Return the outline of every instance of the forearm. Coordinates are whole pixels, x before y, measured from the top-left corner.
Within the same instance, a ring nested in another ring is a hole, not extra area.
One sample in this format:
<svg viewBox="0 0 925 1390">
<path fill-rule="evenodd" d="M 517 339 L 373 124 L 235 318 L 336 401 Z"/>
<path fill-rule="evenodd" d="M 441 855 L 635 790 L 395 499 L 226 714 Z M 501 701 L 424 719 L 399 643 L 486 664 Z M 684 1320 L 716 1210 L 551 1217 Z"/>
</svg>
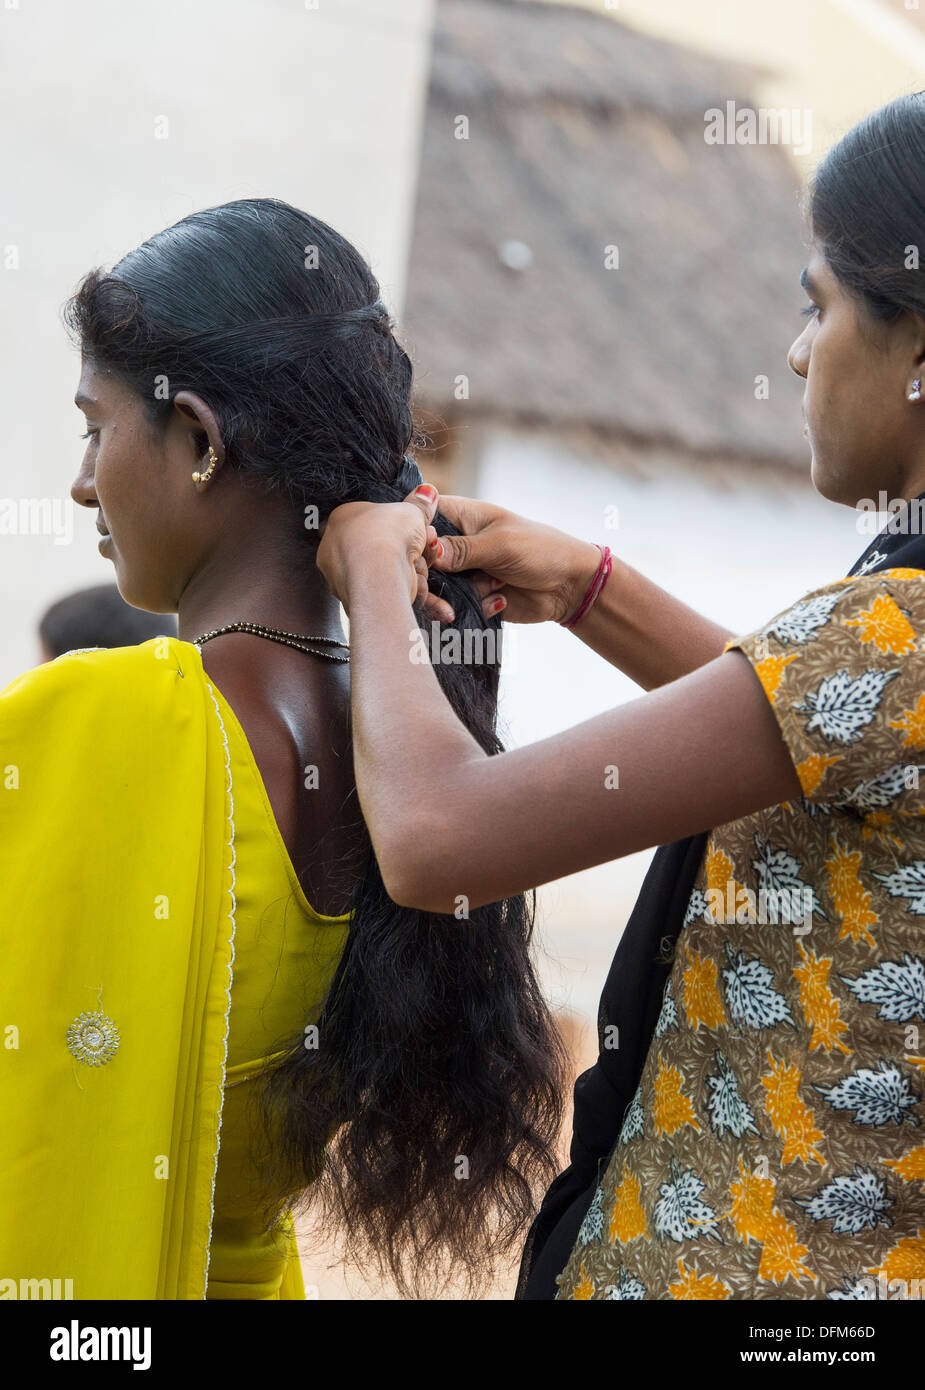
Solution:
<svg viewBox="0 0 925 1390">
<path fill-rule="evenodd" d="M 425 835 L 439 847 L 442 842 L 438 827 L 446 787 L 452 785 L 456 773 L 474 761 L 485 761 L 488 757 L 462 725 L 443 694 L 421 641 L 416 617 L 410 603 L 402 563 L 393 554 L 365 554 L 352 566 L 348 599 L 351 658 L 351 708 L 355 776 L 360 805 L 388 891 L 399 899 L 409 876 L 418 874 L 418 855 Z"/>
<path fill-rule="evenodd" d="M 430 525 L 437 499 L 423 486 L 398 504 L 349 503 L 333 510 L 319 548 L 318 567 L 351 616 L 353 746 L 358 795 L 387 891 L 397 903 L 442 915 L 500 900 L 598 863 L 688 835 L 799 796 L 802 785 L 763 686 L 744 654 L 733 651 L 710 660 L 704 649 L 712 627 L 718 649 L 725 634 L 633 572 L 619 604 L 610 597 L 588 634 L 618 630 L 619 641 L 601 638 L 603 649 L 661 689 L 550 738 L 509 753 L 487 756 L 456 716 L 428 659 L 411 600 L 444 621 L 453 619 L 449 606 L 427 588 L 427 559 L 441 544 Z M 672 633 L 657 660 L 646 656 L 642 645 L 653 643 L 647 623 L 658 622 Z M 701 627 L 699 640 L 684 639 L 683 631 L 693 620 Z M 559 574 L 578 574 L 569 564 Z"/>
<path fill-rule="evenodd" d="M 730 652 L 682 679 L 539 743 L 489 758 L 464 728 L 444 696 L 429 661 L 411 658 L 416 623 L 401 568 L 390 555 L 356 560 L 350 591 L 353 736 L 357 790 L 387 892 L 396 902 L 439 914 L 453 914 L 461 904 L 468 910 L 647 847 L 689 835 L 799 794 L 801 785 L 760 682 L 742 653 Z"/>
<path fill-rule="evenodd" d="M 575 635 L 610 663 L 618 667 L 645 690 L 655 689 L 695 670 L 722 654 L 724 643 L 736 634 L 705 618 L 614 555 L 612 571 L 597 600 L 574 630 Z"/>
</svg>

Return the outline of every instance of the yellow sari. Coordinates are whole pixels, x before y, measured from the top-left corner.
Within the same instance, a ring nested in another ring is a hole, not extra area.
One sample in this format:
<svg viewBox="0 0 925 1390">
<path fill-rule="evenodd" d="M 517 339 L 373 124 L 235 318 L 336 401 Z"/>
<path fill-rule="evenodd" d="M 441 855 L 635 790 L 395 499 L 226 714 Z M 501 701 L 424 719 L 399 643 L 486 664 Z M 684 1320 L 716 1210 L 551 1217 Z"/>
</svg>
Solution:
<svg viewBox="0 0 925 1390">
<path fill-rule="evenodd" d="M 226 734 L 197 647 L 174 638 L 157 638 L 135 647 L 75 651 L 21 676 L 0 692 L 0 1040 L 0 1297 L 42 1297 L 28 1281 L 50 1281 L 58 1296 L 80 1299 L 203 1299 L 206 1291 L 226 1068 L 235 929 L 235 856 L 232 790 Z M 304 1298 L 297 1258 L 293 1258 L 278 1297 Z"/>
</svg>

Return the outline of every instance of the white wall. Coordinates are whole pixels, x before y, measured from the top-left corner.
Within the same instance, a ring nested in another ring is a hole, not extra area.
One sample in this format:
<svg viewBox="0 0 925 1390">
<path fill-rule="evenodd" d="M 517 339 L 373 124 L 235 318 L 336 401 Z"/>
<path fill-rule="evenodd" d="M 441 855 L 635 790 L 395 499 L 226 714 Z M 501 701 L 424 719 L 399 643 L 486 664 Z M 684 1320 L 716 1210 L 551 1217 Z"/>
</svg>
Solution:
<svg viewBox="0 0 925 1390">
<path fill-rule="evenodd" d="M 89 267 L 111 263 L 140 241 L 194 209 L 247 195 L 281 196 L 336 226 L 370 259 L 391 308 L 401 310 L 428 69 L 432 0 L 157 0 L 156 5 L 103 0 L 0 0 L 0 403 L 4 436 L 0 474 L 0 687 L 36 660 L 35 623 L 46 603 L 80 586 L 111 580 L 112 566 L 98 555 L 92 514 L 71 504 L 68 492 L 82 457 L 82 417 L 71 403 L 80 369 L 59 322 L 60 307 Z M 44 503 L 27 534 L 11 535 L 2 502 L 27 498 Z M 167 139 L 155 137 L 160 117 L 167 117 Z"/>
</svg>

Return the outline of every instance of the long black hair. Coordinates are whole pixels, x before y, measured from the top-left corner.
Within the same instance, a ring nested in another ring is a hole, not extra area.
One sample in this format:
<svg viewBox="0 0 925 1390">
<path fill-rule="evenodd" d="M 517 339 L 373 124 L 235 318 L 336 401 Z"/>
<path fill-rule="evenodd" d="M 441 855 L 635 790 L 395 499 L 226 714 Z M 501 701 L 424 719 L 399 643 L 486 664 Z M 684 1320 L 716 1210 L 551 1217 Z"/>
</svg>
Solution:
<svg viewBox="0 0 925 1390">
<path fill-rule="evenodd" d="M 306 1000 L 307 1018 L 318 1023 L 318 1047 L 287 1039 L 286 1057 L 262 1081 L 261 1112 L 270 1160 L 265 1164 L 268 1225 L 287 1207 L 311 1204 L 323 1229 L 338 1231 L 353 1259 L 371 1259 L 391 1273 L 402 1291 L 417 1291 L 448 1275 L 481 1285 L 497 1254 L 510 1251 L 534 1210 L 536 1194 L 555 1174 L 565 1053 L 531 963 L 532 905 L 523 896 L 481 907 L 463 921 L 400 907 L 388 897 L 368 837 L 365 865 L 355 885 L 347 945 L 319 1017 Z M 407 450 L 417 443 L 411 405 L 412 365 L 395 337 L 373 273 L 356 249 L 331 227 L 279 200 L 247 199 L 191 214 L 126 255 L 111 272 L 91 271 L 65 309 L 65 319 L 88 360 L 109 369 L 143 399 L 154 421 L 168 418 L 176 392 L 189 389 L 207 401 L 219 421 L 228 465 L 287 493 L 300 526 L 305 507 L 317 507 L 322 522 L 334 507 L 349 500 L 399 501 L 421 478 Z M 488 754 L 502 750 L 496 731 L 498 660 L 436 663 L 437 678 L 459 718 Z M 432 581 L 453 605 L 457 628 L 496 633 L 466 576 L 435 576 Z M 445 517 L 436 516 L 437 534 L 455 533 Z"/>
<path fill-rule="evenodd" d="M 906 310 L 925 316 L 925 264 L 919 265 L 925 251 L 925 92 L 903 95 L 876 110 L 852 127 L 827 153 L 811 180 L 809 210 L 812 233 L 834 274 L 867 311 L 867 322 L 887 328 Z"/>
</svg>

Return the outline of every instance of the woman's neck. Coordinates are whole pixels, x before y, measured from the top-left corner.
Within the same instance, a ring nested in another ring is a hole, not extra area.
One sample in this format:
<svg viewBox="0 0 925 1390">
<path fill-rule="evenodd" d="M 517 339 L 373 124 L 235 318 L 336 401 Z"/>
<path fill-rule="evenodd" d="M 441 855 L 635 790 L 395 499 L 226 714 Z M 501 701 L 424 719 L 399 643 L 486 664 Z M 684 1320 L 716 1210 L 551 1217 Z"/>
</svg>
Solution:
<svg viewBox="0 0 925 1390">
<path fill-rule="evenodd" d="M 178 636 L 185 641 L 193 641 L 205 632 L 239 621 L 252 622 L 304 635 L 344 640 L 340 605 L 331 593 L 314 563 L 313 552 L 307 547 L 297 561 L 266 548 L 253 555 L 237 555 L 234 564 L 206 565 L 191 579 L 178 603 Z"/>
</svg>

